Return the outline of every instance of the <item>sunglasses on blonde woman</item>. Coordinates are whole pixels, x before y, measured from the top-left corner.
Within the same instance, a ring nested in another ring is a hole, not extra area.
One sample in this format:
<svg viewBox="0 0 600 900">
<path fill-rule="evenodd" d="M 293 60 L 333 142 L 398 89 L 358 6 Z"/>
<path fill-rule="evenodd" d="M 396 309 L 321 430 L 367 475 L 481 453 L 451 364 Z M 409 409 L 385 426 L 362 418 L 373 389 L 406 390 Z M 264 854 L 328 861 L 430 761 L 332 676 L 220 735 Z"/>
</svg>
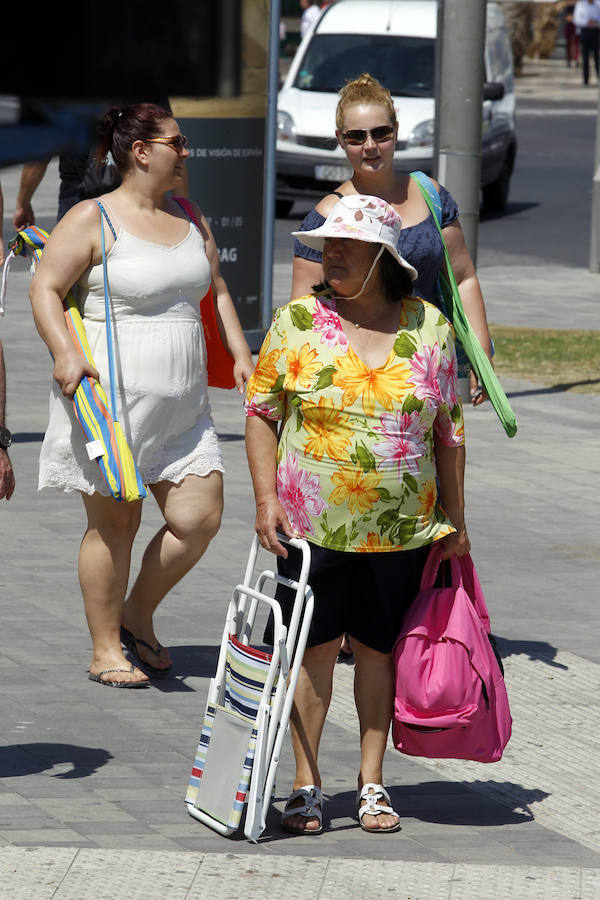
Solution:
<svg viewBox="0 0 600 900">
<path fill-rule="evenodd" d="M 370 129 L 351 129 L 342 133 L 343 138 L 351 145 L 361 145 L 365 143 L 369 134 L 374 141 L 378 143 L 390 140 L 394 134 L 394 126 L 390 125 L 383 125 Z"/>
<path fill-rule="evenodd" d="M 188 146 L 188 140 L 186 136 L 179 134 L 166 137 L 158 137 L 146 140 L 147 143 L 153 143 L 153 142 L 166 144 L 171 147 L 179 154 Z"/>
</svg>

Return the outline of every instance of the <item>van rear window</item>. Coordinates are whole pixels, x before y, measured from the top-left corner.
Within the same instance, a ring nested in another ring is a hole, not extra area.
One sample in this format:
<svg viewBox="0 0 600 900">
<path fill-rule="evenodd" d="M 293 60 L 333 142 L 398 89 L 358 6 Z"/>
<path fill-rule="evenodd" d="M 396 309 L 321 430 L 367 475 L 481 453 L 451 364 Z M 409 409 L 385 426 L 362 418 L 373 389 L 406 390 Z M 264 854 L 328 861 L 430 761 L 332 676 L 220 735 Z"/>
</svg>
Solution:
<svg viewBox="0 0 600 900">
<path fill-rule="evenodd" d="M 348 79 L 352 79 L 367 71 L 380 81 L 394 96 L 432 97 L 434 93 L 434 67 L 435 43 L 434 39 L 392 35 L 328 34 L 316 34 L 311 41 L 301 62 L 294 84 L 297 89 L 321 92 L 338 92 Z"/>
</svg>

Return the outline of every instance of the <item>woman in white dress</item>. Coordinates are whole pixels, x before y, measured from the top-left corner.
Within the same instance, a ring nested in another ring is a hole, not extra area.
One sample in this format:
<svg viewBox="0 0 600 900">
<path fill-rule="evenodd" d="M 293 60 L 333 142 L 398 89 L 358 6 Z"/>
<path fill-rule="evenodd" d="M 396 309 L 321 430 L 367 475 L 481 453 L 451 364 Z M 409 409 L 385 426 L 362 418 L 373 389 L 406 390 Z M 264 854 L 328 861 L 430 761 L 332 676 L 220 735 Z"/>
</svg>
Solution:
<svg viewBox="0 0 600 900">
<path fill-rule="evenodd" d="M 199 304 L 212 283 L 221 330 L 233 359 L 236 385 L 241 394 L 253 370 L 251 354 L 220 269 L 217 248 L 205 218 L 196 207 L 197 228 L 173 198 L 182 188 L 187 144 L 170 112 L 152 104 L 139 104 L 111 110 L 104 118 L 102 156 L 110 150 L 123 178 L 120 188 L 98 199 L 81 202 L 67 213 L 51 234 L 31 286 L 31 299 L 36 326 L 55 360 L 49 423 L 41 454 L 39 486 L 81 492 L 88 520 L 79 555 L 79 575 L 86 615 L 93 642 L 89 679 L 113 687 L 143 687 L 149 683 L 148 675 L 163 676 L 171 669 L 171 658 L 154 633 L 153 613 L 166 594 L 198 561 L 219 527 L 222 509 L 222 462 L 208 402 L 205 350 Z M 117 404 L 121 423 L 142 478 L 155 499 L 166 522 L 145 550 L 140 572 L 126 599 L 132 546 L 140 522 L 142 501 L 119 502 L 111 496 L 96 462 L 88 460 L 83 432 L 73 413 L 72 396 L 85 375 L 97 376 L 109 396 L 101 241 L 101 227 L 106 241 L 108 276 L 116 333 Z M 66 328 L 61 300 L 76 282 L 78 302 L 98 372 L 79 355 Z M 130 665 L 123 654 L 122 641 L 133 654 L 140 668 Z"/>
</svg>

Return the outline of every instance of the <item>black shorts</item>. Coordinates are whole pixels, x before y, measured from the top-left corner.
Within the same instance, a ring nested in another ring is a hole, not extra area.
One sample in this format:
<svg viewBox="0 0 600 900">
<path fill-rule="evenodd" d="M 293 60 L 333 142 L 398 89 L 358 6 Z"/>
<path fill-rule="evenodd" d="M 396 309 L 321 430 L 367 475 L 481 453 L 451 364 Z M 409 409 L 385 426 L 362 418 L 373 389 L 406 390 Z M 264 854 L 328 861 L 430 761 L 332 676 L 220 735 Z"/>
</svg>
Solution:
<svg viewBox="0 0 600 900">
<path fill-rule="evenodd" d="M 390 653 L 400 630 L 405 612 L 419 591 L 422 573 L 430 549 L 430 545 L 413 550 L 372 553 L 349 552 L 327 549 L 311 543 L 311 563 L 308 580 L 315 596 L 315 606 L 307 646 L 316 646 L 341 637 L 345 632 L 370 648 L 383 653 Z M 297 580 L 301 563 L 301 553 L 296 548 L 288 547 L 288 559 L 277 558 L 279 574 Z M 276 597 L 282 607 L 284 624 L 289 624 L 294 593 L 287 588 L 278 585 Z M 272 644 L 272 626 L 270 622 L 265 632 L 265 642 Z"/>
</svg>

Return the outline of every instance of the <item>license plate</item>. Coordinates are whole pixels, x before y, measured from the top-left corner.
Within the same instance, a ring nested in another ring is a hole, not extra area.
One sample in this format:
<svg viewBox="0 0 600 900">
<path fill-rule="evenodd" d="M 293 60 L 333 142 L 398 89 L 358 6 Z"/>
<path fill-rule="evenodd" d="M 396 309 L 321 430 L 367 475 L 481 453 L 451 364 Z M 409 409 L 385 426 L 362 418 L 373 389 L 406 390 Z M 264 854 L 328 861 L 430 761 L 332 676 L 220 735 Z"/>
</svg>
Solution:
<svg viewBox="0 0 600 900">
<path fill-rule="evenodd" d="M 348 179 L 352 176 L 353 171 L 351 167 L 340 165 L 315 165 L 315 179 L 330 182 L 342 182 Z"/>
</svg>

